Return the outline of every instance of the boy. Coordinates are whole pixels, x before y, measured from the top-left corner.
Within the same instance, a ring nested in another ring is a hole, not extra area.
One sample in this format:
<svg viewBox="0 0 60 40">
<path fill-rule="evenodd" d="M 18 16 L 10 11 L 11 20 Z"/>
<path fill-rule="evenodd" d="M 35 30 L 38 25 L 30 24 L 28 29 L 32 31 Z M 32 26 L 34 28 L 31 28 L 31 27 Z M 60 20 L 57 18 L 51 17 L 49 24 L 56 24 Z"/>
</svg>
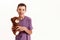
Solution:
<svg viewBox="0 0 60 40">
<path fill-rule="evenodd" d="M 20 16 L 15 18 L 18 18 L 19 22 L 18 24 L 20 25 L 15 26 L 18 28 L 14 29 L 20 32 L 18 33 L 20 34 L 16 35 L 15 40 L 31 40 L 30 36 L 32 33 L 32 27 L 31 18 L 24 15 L 24 14 L 26 11 L 26 5 L 24 3 L 20 3 L 19 5 L 18 3 L 17 11 L 19 15 Z M 12 30 L 16 27 L 12 26 Z M 12 19 L 15 17 L 11 18 Z"/>
</svg>

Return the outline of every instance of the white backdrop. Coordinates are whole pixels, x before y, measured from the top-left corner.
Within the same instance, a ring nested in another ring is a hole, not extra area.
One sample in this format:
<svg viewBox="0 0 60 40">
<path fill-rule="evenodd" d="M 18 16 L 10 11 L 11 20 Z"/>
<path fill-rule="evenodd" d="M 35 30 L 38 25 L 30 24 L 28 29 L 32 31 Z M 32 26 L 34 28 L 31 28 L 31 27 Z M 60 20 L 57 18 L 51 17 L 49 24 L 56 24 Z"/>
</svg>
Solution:
<svg viewBox="0 0 60 40">
<path fill-rule="evenodd" d="M 60 40 L 60 0 L 0 0 L 0 40 L 15 40 L 15 38 L 13 37 L 15 37 L 12 32 L 11 29 L 12 24 L 10 20 L 12 16 L 13 17 L 18 15 L 18 13 L 16 11 L 17 5 L 20 3 L 25 3 L 27 6 L 27 12 L 24 14 L 32 18 L 33 32 L 31 36 L 31 39 L 34 40 Z"/>
</svg>

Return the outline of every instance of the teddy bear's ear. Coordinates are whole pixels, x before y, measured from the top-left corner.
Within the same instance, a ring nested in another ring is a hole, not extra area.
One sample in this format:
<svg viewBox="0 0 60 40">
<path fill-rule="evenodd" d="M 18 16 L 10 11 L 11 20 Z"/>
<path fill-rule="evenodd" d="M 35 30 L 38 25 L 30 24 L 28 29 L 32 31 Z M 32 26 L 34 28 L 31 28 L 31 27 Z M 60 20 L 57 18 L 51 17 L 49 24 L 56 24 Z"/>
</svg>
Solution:
<svg viewBox="0 0 60 40">
<path fill-rule="evenodd" d="M 11 22 L 13 22 L 13 18 L 11 18 Z"/>
<path fill-rule="evenodd" d="M 14 22 L 17 17 L 13 17 L 12 19 L 11 17 L 11 21 Z"/>
</svg>

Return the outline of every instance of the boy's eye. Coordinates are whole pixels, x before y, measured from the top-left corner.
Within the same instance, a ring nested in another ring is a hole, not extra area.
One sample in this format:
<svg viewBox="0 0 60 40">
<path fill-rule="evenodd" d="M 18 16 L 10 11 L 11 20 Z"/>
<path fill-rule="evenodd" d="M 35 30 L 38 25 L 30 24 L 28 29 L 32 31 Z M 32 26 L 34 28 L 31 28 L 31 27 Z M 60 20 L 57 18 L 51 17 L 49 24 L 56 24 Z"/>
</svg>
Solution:
<svg viewBox="0 0 60 40">
<path fill-rule="evenodd" d="M 24 9 L 23 10 L 24 12 Z"/>
<path fill-rule="evenodd" d="M 20 8 L 19 10 L 21 10 Z"/>
</svg>

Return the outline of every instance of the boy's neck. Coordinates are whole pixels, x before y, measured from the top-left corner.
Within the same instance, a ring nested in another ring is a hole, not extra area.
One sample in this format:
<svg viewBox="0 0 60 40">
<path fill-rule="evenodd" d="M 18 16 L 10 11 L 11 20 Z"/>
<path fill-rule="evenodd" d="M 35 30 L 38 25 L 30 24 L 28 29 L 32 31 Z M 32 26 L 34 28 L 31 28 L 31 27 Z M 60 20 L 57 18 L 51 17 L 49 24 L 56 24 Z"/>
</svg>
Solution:
<svg viewBox="0 0 60 40">
<path fill-rule="evenodd" d="M 24 19 L 25 15 L 19 15 L 19 19 L 22 19 L 20 20 Z"/>
</svg>

